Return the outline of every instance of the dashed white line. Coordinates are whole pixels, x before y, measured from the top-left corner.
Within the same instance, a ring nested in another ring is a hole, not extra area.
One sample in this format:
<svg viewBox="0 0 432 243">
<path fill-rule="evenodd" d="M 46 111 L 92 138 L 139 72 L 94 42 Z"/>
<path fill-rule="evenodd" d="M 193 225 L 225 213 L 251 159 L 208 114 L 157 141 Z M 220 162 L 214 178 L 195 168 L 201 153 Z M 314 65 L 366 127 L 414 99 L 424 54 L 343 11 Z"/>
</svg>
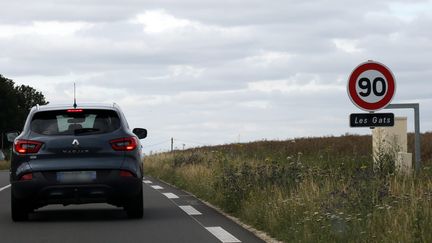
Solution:
<svg viewBox="0 0 432 243">
<path fill-rule="evenodd" d="M 198 215 L 202 215 L 202 213 L 197 210 L 193 207 L 189 205 L 186 205 L 182 206 L 178 206 L 189 215 L 193 215 L 191 216 Z"/>
<path fill-rule="evenodd" d="M 200 225 L 203 227 L 223 243 L 241 243 L 241 241 L 227 231 L 222 228 L 223 227 L 218 226 L 210 227 L 206 227 L 199 221 L 194 217 L 191 216 L 201 215 L 203 214 L 190 205 L 176 205 L 185 212 Z M 176 199 L 180 198 L 176 194 L 168 192 L 169 193 L 161 193 L 169 199 Z M 158 185 L 151 185 L 152 188 L 159 190 L 164 188 Z M 153 182 L 147 180 L 142 182 L 149 184 Z M 189 196 L 191 195 L 186 195 Z"/>
<path fill-rule="evenodd" d="M 168 198 L 170 199 L 174 199 L 179 198 L 178 196 L 173 193 L 161 193 L 164 195 Z"/>
<path fill-rule="evenodd" d="M 152 184 L 152 181 L 148 180 L 143 180 L 143 183 L 148 184 Z"/>
<path fill-rule="evenodd" d="M 160 190 L 164 188 L 158 185 L 154 185 L 150 187 L 154 188 L 152 189 Z"/>
<path fill-rule="evenodd" d="M 242 242 L 239 240 L 221 227 L 217 226 L 218 227 L 205 227 L 207 230 L 222 242 L 225 243 L 231 243 Z"/>
<path fill-rule="evenodd" d="M 5 186 L 1 188 L 0 187 L 0 192 L 10 187 L 11 187 L 10 183 L 9 185 Z"/>
</svg>

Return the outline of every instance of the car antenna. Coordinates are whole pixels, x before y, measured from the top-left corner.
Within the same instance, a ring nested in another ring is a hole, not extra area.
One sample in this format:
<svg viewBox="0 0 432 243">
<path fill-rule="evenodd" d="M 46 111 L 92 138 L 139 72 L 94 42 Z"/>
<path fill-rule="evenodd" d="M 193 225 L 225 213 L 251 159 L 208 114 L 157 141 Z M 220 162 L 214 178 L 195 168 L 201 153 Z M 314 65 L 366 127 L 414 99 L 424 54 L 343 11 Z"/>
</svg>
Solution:
<svg viewBox="0 0 432 243">
<path fill-rule="evenodd" d="M 75 110 L 77 108 L 76 99 L 76 84 L 74 81 L 74 103 L 73 106 Z"/>
</svg>

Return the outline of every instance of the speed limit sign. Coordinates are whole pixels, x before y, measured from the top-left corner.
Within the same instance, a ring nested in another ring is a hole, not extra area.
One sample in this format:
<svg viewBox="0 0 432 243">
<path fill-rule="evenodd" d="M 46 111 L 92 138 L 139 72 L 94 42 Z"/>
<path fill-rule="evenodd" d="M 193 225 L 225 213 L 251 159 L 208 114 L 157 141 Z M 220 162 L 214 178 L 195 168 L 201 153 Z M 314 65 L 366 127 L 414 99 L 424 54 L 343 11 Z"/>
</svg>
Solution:
<svg viewBox="0 0 432 243">
<path fill-rule="evenodd" d="M 354 104 L 361 109 L 368 111 L 374 111 L 379 110 L 387 106 L 391 101 L 395 92 L 395 79 L 393 73 L 384 65 L 378 62 L 372 61 L 368 61 L 361 64 L 354 69 L 349 77 L 347 89 L 349 97 Z"/>
</svg>

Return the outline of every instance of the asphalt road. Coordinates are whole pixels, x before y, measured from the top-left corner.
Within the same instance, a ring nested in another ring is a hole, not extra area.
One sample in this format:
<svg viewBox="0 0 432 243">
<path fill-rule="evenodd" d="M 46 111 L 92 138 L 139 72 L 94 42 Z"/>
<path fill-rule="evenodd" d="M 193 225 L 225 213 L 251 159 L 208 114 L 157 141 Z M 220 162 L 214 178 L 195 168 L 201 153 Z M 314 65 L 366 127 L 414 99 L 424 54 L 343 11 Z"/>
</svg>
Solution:
<svg viewBox="0 0 432 243">
<path fill-rule="evenodd" d="M 139 220 L 129 220 L 122 209 L 103 204 L 76 205 L 64 207 L 60 205 L 53 205 L 36 210 L 30 217 L 29 222 L 12 222 L 10 214 L 10 190 L 7 171 L 0 171 L 0 242 L 39 242 L 48 243 L 53 242 L 57 243 L 76 242 L 82 243 L 87 242 L 134 242 L 147 242 L 151 243 L 166 242 L 210 243 L 215 242 L 264 242 L 251 233 L 214 210 L 192 196 L 154 179 L 146 177 L 143 182 L 144 194 L 144 218 Z"/>
</svg>

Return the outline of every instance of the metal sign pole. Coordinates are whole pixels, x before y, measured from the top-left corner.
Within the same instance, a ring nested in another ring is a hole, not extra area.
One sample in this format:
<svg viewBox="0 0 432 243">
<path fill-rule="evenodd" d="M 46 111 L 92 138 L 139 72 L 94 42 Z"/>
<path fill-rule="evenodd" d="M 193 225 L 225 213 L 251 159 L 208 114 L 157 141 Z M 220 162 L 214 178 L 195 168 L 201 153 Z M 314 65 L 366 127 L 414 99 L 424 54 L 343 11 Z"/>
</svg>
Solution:
<svg viewBox="0 0 432 243">
<path fill-rule="evenodd" d="M 420 136 L 420 124 L 419 103 L 407 103 L 403 104 L 390 104 L 386 107 L 383 109 L 414 109 L 415 129 L 415 160 L 416 164 L 415 168 L 417 173 L 420 170 L 421 166 L 421 157 Z"/>
</svg>

